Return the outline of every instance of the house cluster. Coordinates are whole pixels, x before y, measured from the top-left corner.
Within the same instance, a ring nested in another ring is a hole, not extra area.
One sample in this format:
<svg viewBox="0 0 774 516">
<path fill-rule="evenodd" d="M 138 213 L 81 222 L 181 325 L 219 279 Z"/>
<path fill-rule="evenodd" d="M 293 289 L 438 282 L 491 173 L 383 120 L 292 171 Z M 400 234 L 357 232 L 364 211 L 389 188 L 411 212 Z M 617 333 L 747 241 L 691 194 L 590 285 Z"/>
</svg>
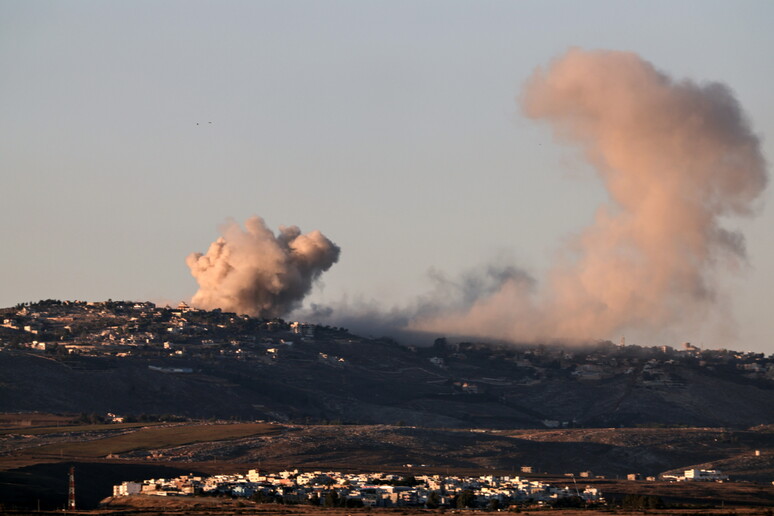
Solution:
<svg viewBox="0 0 774 516">
<path fill-rule="evenodd" d="M 710 469 L 686 469 L 682 475 L 672 475 L 666 474 L 662 475 L 663 480 L 668 480 L 681 482 L 685 481 L 689 482 L 693 481 L 716 482 L 728 481 L 729 477 L 718 470 Z"/>
<path fill-rule="evenodd" d="M 279 349 L 291 347 L 294 341 L 314 341 L 318 326 L 299 322 L 288 323 L 281 320 L 264 320 L 217 310 L 208 311 L 196 309 L 183 302 L 175 307 L 161 307 L 149 302 L 106 301 L 101 302 L 65 301 L 48 300 L 3 310 L 0 316 L 0 327 L 15 331 L 0 334 L 0 347 L 20 348 L 64 355 L 112 356 L 119 357 L 141 356 L 150 358 L 216 356 L 270 362 L 277 359 Z"/>
<path fill-rule="evenodd" d="M 352 343 L 353 336 L 345 329 L 272 319 L 260 319 L 219 310 L 199 310 L 183 302 L 174 307 L 162 307 L 150 302 L 115 301 L 95 302 L 46 300 L 0 310 L 0 349 L 9 346 L 47 352 L 124 357 L 135 355 L 179 358 L 218 355 L 272 363 L 296 342 L 344 339 Z M 546 378 L 564 374 L 581 382 L 596 382 L 620 375 L 636 375 L 647 386 L 679 386 L 682 380 L 676 369 L 687 366 L 743 375 L 751 379 L 774 380 L 774 355 L 726 350 L 703 350 L 689 343 L 674 347 L 666 346 L 649 347 L 603 342 L 586 349 L 555 348 L 540 346 L 527 349 L 476 342 L 451 343 L 441 338 L 430 348 L 419 350 L 428 360 L 428 365 L 437 370 L 451 369 L 455 363 L 476 360 L 494 360 L 514 365 L 525 374 L 486 378 L 458 378 L 455 387 L 461 394 L 480 394 L 490 388 L 535 384 Z M 320 357 L 320 361 L 339 366 L 343 357 Z"/>
<path fill-rule="evenodd" d="M 563 498 L 576 497 L 591 503 L 605 503 L 601 493 L 597 488 L 573 486 L 557 487 L 541 482 L 514 476 L 491 476 L 468 477 L 429 475 L 410 477 L 381 473 L 344 473 L 332 471 L 316 471 L 301 473 L 297 469 L 271 474 L 251 469 L 247 474 L 216 475 L 208 477 L 190 475 L 169 479 L 151 479 L 114 485 L 113 496 L 126 496 L 138 494 L 160 496 L 223 495 L 268 500 L 281 500 L 286 503 L 300 503 L 323 504 L 332 498 L 350 505 L 385 507 L 414 506 L 452 506 L 460 496 L 466 495 L 468 506 L 487 506 L 496 500 L 499 507 L 520 503 L 551 503 Z"/>
<path fill-rule="evenodd" d="M 664 345 L 650 347 L 604 342 L 592 347 L 576 349 L 540 346 L 527 349 L 501 348 L 483 343 L 451 343 L 439 338 L 431 349 L 428 364 L 440 368 L 453 370 L 455 362 L 469 362 L 473 360 L 499 360 L 503 363 L 513 363 L 520 373 L 506 377 L 480 378 L 466 378 L 457 383 L 461 393 L 478 393 L 487 391 L 490 387 L 516 385 L 527 386 L 536 385 L 547 379 L 559 377 L 570 378 L 582 383 L 592 383 L 622 376 L 632 377 L 638 384 L 648 388 L 680 388 L 686 385 L 684 372 L 686 368 L 743 376 L 752 380 L 774 381 L 774 354 L 767 356 L 762 353 L 732 351 L 725 349 L 702 349 L 689 343 L 673 347 Z M 467 388 L 462 388 L 464 381 Z"/>
<path fill-rule="evenodd" d="M 261 319 L 218 310 L 199 310 L 183 302 L 174 307 L 161 307 L 149 302 L 114 301 L 98 302 L 45 300 L 0 310 L 0 351 L 43 353 L 53 356 L 86 356 L 123 359 L 140 358 L 148 361 L 149 369 L 160 374 L 187 374 L 200 372 L 202 361 L 237 360 L 263 367 L 325 366 L 329 371 L 368 367 L 385 374 L 404 374 L 407 358 L 412 362 L 411 378 L 423 382 L 445 396 L 494 396 L 507 402 L 521 403 L 522 389 L 558 379 L 591 385 L 614 378 L 625 378 L 628 383 L 653 390 L 686 388 L 690 379 L 689 371 L 740 378 L 758 383 L 767 388 L 774 379 L 774 355 L 726 350 L 703 350 L 694 345 L 646 347 L 606 342 L 587 347 L 566 348 L 537 345 L 530 348 L 481 342 L 449 342 L 439 337 L 431 347 L 401 347 L 413 354 L 385 352 L 377 355 L 351 344 L 368 343 L 368 349 L 393 345 L 383 340 L 367 340 L 350 334 L 346 329 L 273 319 Z M 576 426 L 571 414 L 546 413 L 542 423 L 549 429 Z M 384 360 L 374 360 L 373 356 L 388 357 Z"/>
</svg>

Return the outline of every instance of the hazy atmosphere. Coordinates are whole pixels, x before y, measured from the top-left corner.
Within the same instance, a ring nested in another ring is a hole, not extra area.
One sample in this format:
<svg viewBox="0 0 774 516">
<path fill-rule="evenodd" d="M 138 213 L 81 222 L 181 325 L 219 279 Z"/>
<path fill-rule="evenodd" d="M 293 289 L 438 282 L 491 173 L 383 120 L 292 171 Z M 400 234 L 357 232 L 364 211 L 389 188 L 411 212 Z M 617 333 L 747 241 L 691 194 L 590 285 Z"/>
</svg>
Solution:
<svg viewBox="0 0 774 516">
<path fill-rule="evenodd" d="M 44 2 L 0 0 L 0 153 L 4 252 L 0 254 L 0 307 L 41 299 L 186 301 L 261 316 L 299 317 L 377 335 L 396 328 L 507 339 L 608 339 L 641 345 L 681 344 L 774 352 L 774 329 L 768 295 L 774 290 L 773 195 L 766 176 L 774 147 L 774 101 L 771 96 L 774 5 L 769 2 L 530 2 Z"/>
</svg>

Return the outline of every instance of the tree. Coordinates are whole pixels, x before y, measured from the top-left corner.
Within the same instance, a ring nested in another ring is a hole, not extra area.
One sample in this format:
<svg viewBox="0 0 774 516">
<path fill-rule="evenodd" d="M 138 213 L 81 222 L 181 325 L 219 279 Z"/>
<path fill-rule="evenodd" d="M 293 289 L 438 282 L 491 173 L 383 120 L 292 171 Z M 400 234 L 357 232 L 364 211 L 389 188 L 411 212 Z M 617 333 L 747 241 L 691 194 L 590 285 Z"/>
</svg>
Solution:
<svg viewBox="0 0 774 516">
<path fill-rule="evenodd" d="M 456 498 L 456 508 L 470 508 L 475 506 L 475 501 L 476 497 L 472 490 L 463 490 Z"/>
<path fill-rule="evenodd" d="M 420 482 L 412 475 L 392 481 L 392 485 L 399 486 L 405 486 L 412 487 L 418 485 Z"/>
<path fill-rule="evenodd" d="M 78 422 L 88 424 L 100 424 L 105 422 L 105 418 L 98 414 L 93 412 L 89 414 L 85 413 L 81 413 L 80 418 L 79 416 Z"/>
<path fill-rule="evenodd" d="M 334 507 L 338 506 L 339 502 L 339 498 L 338 494 L 335 490 L 331 489 L 331 490 L 327 491 L 324 498 L 323 503 L 324 507 Z"/>
<path fill-rule="evenodd" d="M 270 503 L 274 501 L 274 497 L 270 494 L 266 493 L 262 490 L 258 490 L 252 495 L 251 499 L 257 503 Z"/>
<path fill-rule="evenodd" d="M 428 495 L 426 503 L 426 507 L 429 509 L 434 509 L 440 507 L 440 494 L 436 491 L 431 491 Z"/>
<path fill-rule="evenodd" d="M 557 508 L 579 508 L 584 507 L 585 503 L 581 497 L 577 496 L 560 497 L 554 502 L 553 506 Z"/>
<path fill-rule="evenodd" d="M 627 494 L 622 501 L 622 508 L 627 509 L 641 510 L 648 509 L 661 509 L 666 507 L 663 501 L 659 496 L 653 495 L 649 495 Z"/>
<path fill-rule="evenodd" d="M 359 508 L 364 506 L 364 502 L 360 499 L 352 498 L 346 498 L 344 501 L 343 506 L 349 508 Z"/>
</svg>

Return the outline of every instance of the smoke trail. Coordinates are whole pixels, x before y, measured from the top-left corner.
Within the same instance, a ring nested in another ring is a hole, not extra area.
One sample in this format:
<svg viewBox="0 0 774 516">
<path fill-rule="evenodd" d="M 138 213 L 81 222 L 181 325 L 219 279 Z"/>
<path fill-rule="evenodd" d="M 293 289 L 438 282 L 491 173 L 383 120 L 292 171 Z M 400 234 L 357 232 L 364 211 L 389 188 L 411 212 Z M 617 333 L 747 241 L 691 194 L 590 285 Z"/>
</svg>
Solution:
<svg viewBox="0 0 774 516">
<path fill-rule="evenodd" d="M 527 83 L 521 101 L 526 116 L 549 122 L 557 139 L 579 145 L 607 189 L 610 201 L 598 209 L 593 225 L 580 234 L 561 262 L 556 264 L 539 294 L 535 296 L 510 279 L 494 294 L 479 300 L 465 311 L 430 318 L 418 316 L 410 325 L 416 329 L 452 332 L 520 340 L 542 338 L 583 339 L 612 337 L 627 329 L 654 331 L 720 311 L 716 279 L 718 266 L 745 262 L 744 236 L 719 225 L 723 217 L 752 214 L 767 181 L 766 163 L 742 110 L 728 87 L 717 83 L 698 84 L 689 80 L 675 81 L 633 53 L 573 49 L 551 63 L 547 70 L 537 69 Z"/>
<path fill-rule="evenodd" d="M 187 257 L 186 262 L 200 287 L 192 299 L 193 305 L 208 309 L 220 308 L 224 310 L 260 317 L 275 317 L 285 315 L 299 305 L 305 295 L 309 293 L 315 280 L 338 260 L 340 249 L 318 230 L 303 235 L 297 226 L 281 227 L 277 236 L 268 228 L 261 217 L 250 217 L 245 224 L 246 232 L 234 221 L 230 221 L 221 228 L 222 236 L 212 243 L 206 254 L 194 253 Z"/>
</svg>

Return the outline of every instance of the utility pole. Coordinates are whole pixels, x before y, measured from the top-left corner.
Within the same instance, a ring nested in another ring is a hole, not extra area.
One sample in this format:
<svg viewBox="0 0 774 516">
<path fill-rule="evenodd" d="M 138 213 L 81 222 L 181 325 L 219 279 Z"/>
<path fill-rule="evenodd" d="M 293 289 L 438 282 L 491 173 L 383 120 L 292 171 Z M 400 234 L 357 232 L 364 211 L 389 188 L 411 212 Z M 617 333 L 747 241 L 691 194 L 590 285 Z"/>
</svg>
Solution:
<svg viewBox="0 0 774 516">
<path fill-rule="evenodd" d="M 581 497 L 579 492 L 577 484 L 574 473 L 572 474 L 572 478 L 574 485 L 576 493 L 576 494 L 579 498 Z"/>
<path fill-rule="evenodd" d="M 75 487 L 74 466 L 71 466 L 69 473 L 68 498 L 68 505 L 67 503 L 68 510 L 76 511 L 75 491 Z"/>
</svg>

